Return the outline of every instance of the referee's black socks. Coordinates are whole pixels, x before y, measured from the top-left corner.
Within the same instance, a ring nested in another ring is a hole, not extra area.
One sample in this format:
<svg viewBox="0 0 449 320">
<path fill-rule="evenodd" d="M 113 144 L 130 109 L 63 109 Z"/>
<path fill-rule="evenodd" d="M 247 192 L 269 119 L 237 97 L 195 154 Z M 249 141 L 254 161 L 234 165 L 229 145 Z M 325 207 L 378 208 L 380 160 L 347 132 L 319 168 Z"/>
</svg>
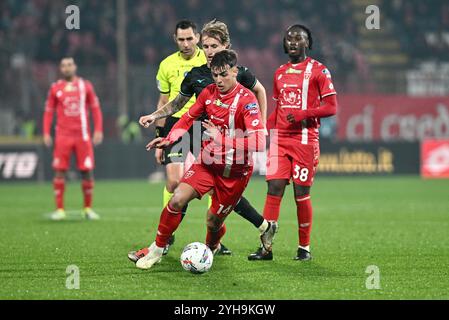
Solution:
<svg viewBox="0 0 449 320">
<path fill-rule="evenodd" d="M 264 218 L 257 211 L 249 202 L 246 198 L 242 197 L 237 205 L 235 206 L 234 211 L 241 216 L 250 222 L 257 228 L 259 228 L 262 224 L 264 222 Z"/>
</svg>

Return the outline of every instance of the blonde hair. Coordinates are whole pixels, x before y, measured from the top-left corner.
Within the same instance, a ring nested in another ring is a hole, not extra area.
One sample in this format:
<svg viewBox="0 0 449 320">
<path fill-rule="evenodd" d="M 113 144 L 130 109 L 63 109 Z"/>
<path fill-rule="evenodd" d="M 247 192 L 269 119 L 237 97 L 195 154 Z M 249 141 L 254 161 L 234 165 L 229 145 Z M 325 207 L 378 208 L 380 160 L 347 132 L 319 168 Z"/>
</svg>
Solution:
<svg viewBox="0 0 449 320">
<path fill-rule="evenodd" d="M 213 20 L 206 23 L 203 27 L 201 32 L 201 36 L 207 35 L 205 36 L 211 37 L 217 40 L 223 45 L 231 47 L 230 46 L 230 37 L 227 25 L 224 23 L 215 19 L 213 19 Z"/>
</svg>

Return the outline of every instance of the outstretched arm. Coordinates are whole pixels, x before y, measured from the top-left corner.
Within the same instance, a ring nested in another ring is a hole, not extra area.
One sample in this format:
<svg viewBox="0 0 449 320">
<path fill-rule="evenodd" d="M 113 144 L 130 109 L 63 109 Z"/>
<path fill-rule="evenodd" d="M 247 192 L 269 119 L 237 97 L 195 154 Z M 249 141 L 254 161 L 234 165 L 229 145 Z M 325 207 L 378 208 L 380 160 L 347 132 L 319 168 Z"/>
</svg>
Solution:
<svg viewBox="0 0 449 320">
<path fill-rule="evenodd" d="M 156 111 L 149 115 L 143 116 L 139 119 L 139 124 L 146 128 L 147 128 L 157 120 L 162 119 L 174 114 L 180 110 L 181 110 L 184 105 L 189 101 L 191 97 L 184 96 L 179 93 L 175 98 L 164 105 Z"/>
</svg>

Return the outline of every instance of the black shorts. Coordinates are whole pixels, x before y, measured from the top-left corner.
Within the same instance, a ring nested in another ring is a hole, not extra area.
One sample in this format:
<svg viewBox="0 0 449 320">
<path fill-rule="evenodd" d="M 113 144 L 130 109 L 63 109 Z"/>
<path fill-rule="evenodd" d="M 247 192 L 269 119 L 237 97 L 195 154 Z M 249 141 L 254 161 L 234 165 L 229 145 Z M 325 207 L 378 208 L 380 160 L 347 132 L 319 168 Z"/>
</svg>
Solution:
<svg viewBox="0 0 449 320">
<path fill-rule="evenodd" d="M 164 157 L 163 164 L 166 165 L 172 163 L 184 163 L 186 159 L 189 152 L 191 152 L 196 158 L 201 150 L 201 141 L 203 135 L 204 129 L 201 124 L 203 117 L 200 119 L 196 120 L 192 126 L 187 133 L 182 136 L 178 141 L 168 147 L 164 149 Z M 179 118 L 170 116 L 166 120 L 164 127 L 165 134 L 168 134 Z"/>
</svg>

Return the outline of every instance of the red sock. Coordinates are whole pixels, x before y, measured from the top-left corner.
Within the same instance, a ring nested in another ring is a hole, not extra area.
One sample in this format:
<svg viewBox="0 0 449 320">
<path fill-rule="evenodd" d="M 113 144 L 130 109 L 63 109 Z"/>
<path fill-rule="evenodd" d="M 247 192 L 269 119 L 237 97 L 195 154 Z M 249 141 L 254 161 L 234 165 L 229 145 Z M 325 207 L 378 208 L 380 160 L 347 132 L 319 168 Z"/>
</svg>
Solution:
<svg viewBox="0 0 449 320">
<path fill-rule="evenodd" d="M 54 192 L 56 205 L 57 209 L 64 209 L 64 199 L 65 183 L 65 179 L 63 178 L 54 178 L 53 181 Z"/>
<path fill-rule="evenodd" d="M 92 180 L 82 180 L 82 189 L 84 196 L 84 207 L 87 208 L 91 208 L 92 204 L 93 192 L 94 185 L 94 181 Z"/>
<path fill-rule="evenodd" d="M 280 212 L 280 208 L 282 197 L 267 194 L 266 200 L 265 203 L 263 216 L 266 220 L 271 221 L 278 221 Z"/>
<path fill-rule="evenodd" d="M 296 198 L 297 211 L 297 215 L 299 230 L 299 246 L 308 246 L 310 243 L 310 238 L 312 223 L 312 213 L 313 213 L 311 200 L 309 195 L 300 198 Z"/>
<path fill-rule="evenodd" d="M 207 230 L 206 243 L 208 247 L 212 250 L 216 248 L 220 242 L 221 238 L 223 237 L 226 232 L 226 225 L 223 223 L 221 227 L 217 232 L 213 232 L 208 228 Z"/>
<path fill-rule="evenodd" d="M 169 238 L 178 227 L 181 222 L 182 214 L 181 216 L 181 211 L 177 211 L 171 208 L 169 203 L 163 210 L 161 214 L 156 239 L 156 245 L 159 247 L 166 247 Z"/>
</svg>

